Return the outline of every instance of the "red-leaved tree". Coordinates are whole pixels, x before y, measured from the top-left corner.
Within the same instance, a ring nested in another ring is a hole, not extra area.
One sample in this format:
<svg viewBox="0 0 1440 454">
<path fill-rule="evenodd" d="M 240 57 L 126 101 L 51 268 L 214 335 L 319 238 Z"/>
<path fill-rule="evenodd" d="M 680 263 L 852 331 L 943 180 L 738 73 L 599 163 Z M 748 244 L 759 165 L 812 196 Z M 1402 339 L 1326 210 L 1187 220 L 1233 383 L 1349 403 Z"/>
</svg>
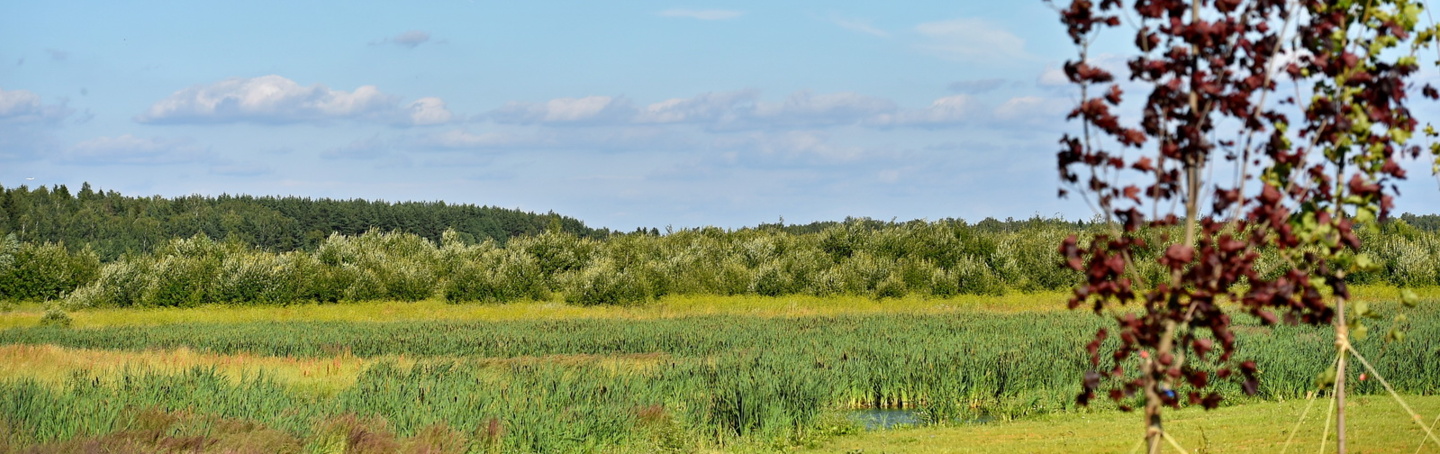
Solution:
<svg viewBox="0 0 1440 454">
<path fill-rule="evenodd" d="M 1265 323 L 1335 324 L 1339 363 L 1336 392 L 1344 392 L 1344 361 L 1355 316 L 1346 322 L 1347 274 L 1370 265 L 1360 251 L 1357 225 L 1385 217 L 1398 191 L 1392 183 L 1407 176 L 1398 159 L 1422 155 L 1423 148 L 1412 143 L 1418 124 L 1405 103 L 1417 94 L 1436 99 L 1436 89 L 1408 82 L 1420 69 L 1417 51 L 1435 38 L 1435 28 L 1421 26 L 1422 4 L 1403 0 L 1134 0 L 1074 0 L 1056 7 L 1079 56 L 1064 64 L 1064 72 L 1079 91 L 1079 102 L 1068 117 L 1079 123 L 1078 134 L 1063 136 L 1058 157 L 1063 196 L 1075 193 L 1111 221 L 1112 231 L 1084 242 L 1072 236 L 1059 245 L 1066 264 L 1085 276 L 1068 304 L 1116 318 L 1117 327 L 1100 330 L 1088 347 L 1093 370 L 1086 374 L 1079 400 L 1083 405 L 1102 392 L 1126 409 L 1143 405 L 1149 451 L 1157 453 L 1164 437 L 1161 408 L 1195 404 L 1213 409 L 1223 398 L 1211 385 L 1220 380 L 1237 380 L 1248 394 L 1258 390 L 1257 364 L 1238 357 L 1231 313 L 1244 312 Z M 1141 283 L 1135 260 L 1138 249 L 1165 246 L 1158 259 L 1169 277 Z M 1133 53 L 1094 55 L 1098 38 L 1113 28 L 1132 34 Z M 1256 272 L 1261 248 L 1272 248 L 1282 260 L 1278 274 Z M 1184 232 L 1160 245 L 1146 243 L 1142 229 Z M 1102 341 L 1118 338 L 1116 350 L 1101 352 Z"/>
</svg>

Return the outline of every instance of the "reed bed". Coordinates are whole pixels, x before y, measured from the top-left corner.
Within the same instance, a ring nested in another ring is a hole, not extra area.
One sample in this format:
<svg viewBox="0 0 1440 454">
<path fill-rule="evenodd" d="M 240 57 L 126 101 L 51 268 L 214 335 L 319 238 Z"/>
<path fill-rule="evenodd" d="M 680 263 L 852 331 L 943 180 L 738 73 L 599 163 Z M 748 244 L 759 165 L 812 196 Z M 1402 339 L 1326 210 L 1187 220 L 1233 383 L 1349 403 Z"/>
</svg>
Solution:
<svg viewBox="0 0 1440 454">
<path fill-rule="evenodd" d="M 129 431 L 127 424 L 145 411 L 199 418 L 187 427 L 204 427 L 217 421 L 245 421 L 303 449 L 365 441 L 364 433 L 393 442 L 450 434 L 457 452 L 561 452 L 698 450 L 738 445 L 780 447 L 806 443 L 835 430 L 834 412 L 866 407 L 913 408 L 929 423 L 954 424 L 981 418 L 1008 419 L 1106 408 L 1077 409 L 1073 402 L 1085 365 L 1082 345 L 1105 320 L 1081 313 L 956 311 L 936 314 L 857 314 L 793 317 L 761 317 L 730 314 L 648 318 L 586 318 L 530 320 L 355 322 L 338 321 L 203 323 L 87 328 L 29 327 L 0 330 L 0 346 L 11 349 L 47 347 L 150 355 L 182 350 L 207 358 L 244 357 L 251 361 L 327 362 L 342 357 L 362 366 L 351 383 L 327 393 L 304 392 L 276 366 L 239 373 L 211 362 L 195 361 L 194 367 L 78 369 L 61 381 L 9 374 L 0 378 L 0 412 L 8 446 L 49 446 Z M 1255 399 L 1295 399 L 1314 389 L 1315 378 L 1334 355 L 1327 329 L 1245 325 L 1238 330 L 1246 349 L 1238 356 L 1258 360 L 1263 384 Z M 1409 340 L 1388 343 L 1375 334 L 1356 345 L 1403 394 L 1440 394 L 1440 306 L 1431 302 L 1406 311 Z M 1380 304 L 1370 332 L 1385 333 L 1398 305 Z M 1379 393 L 1373 380 L 1354 382 L 1359 394 Z"/>
</svg>

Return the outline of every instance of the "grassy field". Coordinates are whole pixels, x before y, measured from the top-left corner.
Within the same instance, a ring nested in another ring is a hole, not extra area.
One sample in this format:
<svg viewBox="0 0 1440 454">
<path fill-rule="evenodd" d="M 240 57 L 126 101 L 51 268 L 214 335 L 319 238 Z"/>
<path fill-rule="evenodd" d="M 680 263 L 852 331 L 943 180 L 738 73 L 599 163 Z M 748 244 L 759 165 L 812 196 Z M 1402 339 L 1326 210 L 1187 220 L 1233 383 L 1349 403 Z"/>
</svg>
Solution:
<svg viewBox="0 0 1440 454">
<path fill-rule="evenodd" d="M 0 452 L 176 451 L 198 447 L 207 452 L 592 452 L 776 451 L 810 447 L 827 452 L 1126 452 L 1139 432 L 1139 416 L 1112 412 L 1109 402 L 1084 410 L 1072 403 L 1084 365 L 1079 353 L 1095 328 L 1109 322 L 1082 312 L 1064 311 L 1061 294 L 1014 294 L 1005 296 L 948 298 L 674 297 L 635 307 L 577 307 L 553 302 L 457 306 L 436 301 L 251 307 L 213 306 L 185 309 L 105 309 L 73 312 L 71 329 L 37 326 L 45 308 L 28 304 L 0 317 Z M 1260 396 L 1217 412 L 1173 412 L 1171 428 L 1190 452 L 1273 451 L 1274 436 L 1292 424 L 1330 349 L 1324 329 L 1249 326 L 1237 330 L 1250 343 L 1240 356 L 1258 359 L 1264 374 Z M 1375 336 L 1356 345 L 1406 394 L 1440 395 L 1440 288 L 1421 292 L 1426 302 L 1409 313 L 1410 341 L 1387 344 Z M 1377 397 L 1358 400 L 1355 441 L 1379 440 L 1357 452 L 1412 452 L 1417 442 Z M 936 426 L 865 433 L 847 412 L 864 407 L 904 408 Z M 1356 293 L 1387 316 L 1396 310 L 1397 289 L 1365 286 Z M 1413 397 L 1423 415 L 1440 412 L 1440 399 Z M 1354 388 L 1361 395 L 1381 392 L 1372 380 Z M 1384 332 L 1389 319 L 1373 321 L 1372 332 Z M 977 417 L 997 419 L 994 424 L 966 425 Z"/>
<path fill-rule="evenodd" d="M 192 308 L 88 309 L 70 314 L 77 328 L 116 326 L 151 326 L 197 322 L 233 323 L 300 320 L 313 321 L 374 322 L 441 320 L 454 321 L 491 321 L 557 319 L 632 319 L 636 320 L 714 315 L 737 315 L 761 317 L 803 317 L 882 313 L 935 314 L 963 311 L 1010 312 L 1064 310 L 1065 293 L 1015 294 L 1001 296 L 966 295 L 940 299 L 917 297 L 878 300 L 873 298 L 854 296 L 817 297 L 813 296 L 671 296 L 643 306 L 574 306 L 557 301 L 496 304 L 450 304 L 436 300 L 412 302 L 365 302 L 341 304 L 300 304 L 285 306 L 240 306 L 214 305 Z M 35 326 L 46 310 L 45 305 L 30 303 L 0 314 L 0 328 Z"/>
<path fill-rule="evenodd" d="M 1010 453 L 1130 453 L 1139 445 L 1142 429 L 1140 415 L 1133 413 L 1110 412 L 1090 415 L 1055 415 L 1005 423 L 944 427 L 928 427 L 871 432 L 830 440 L 818 447 L 800 450 L 805 453 L 928 454 L 951 453 L 995 454 Z M 1324 422 L 1329 401 L 1322 396 L 1316 400 L 1254 403 L 1208 411 L 1192 408 L 1166 413 L 1166 428 L 1181 447 L 1192 453 L 1316 453 L 1324 439 L 1327 451 L 1333 452 L 1335 440 L 1333 429 L 1327 434 Z M 1349 401 L 1347 408 L 1352 421 L 1347 425 L 1350 453 L 1412 453 L 1425 442 L 1425 434 L 1393 400 L 1384 396 L 1367 396 Z M 1409 396 L 1405 400 L 1422 415 L 1440 415 L 1440 396 Z M 1440 447 L 1429 441 L 1420 452 L 1440 452 Z M 1167 446 L 1165 452 L 1179 452 Z"/>
</svg>

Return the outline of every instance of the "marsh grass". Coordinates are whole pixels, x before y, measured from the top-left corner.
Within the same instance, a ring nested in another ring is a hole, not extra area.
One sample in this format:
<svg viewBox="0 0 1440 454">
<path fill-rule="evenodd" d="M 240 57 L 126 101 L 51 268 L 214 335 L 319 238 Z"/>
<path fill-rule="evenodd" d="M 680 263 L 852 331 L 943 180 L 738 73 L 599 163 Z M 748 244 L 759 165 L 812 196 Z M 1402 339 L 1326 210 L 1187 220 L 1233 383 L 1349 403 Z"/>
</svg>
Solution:
<svg viewBox="0 0 1440 454">
<path fill-rule="evenodd" d="M 1068 294 L 1061 291 L 996 295 L 959 295 L 943 298 L 914 295 L 897 298 L 878 299 L 861 296 L 816 296 L 802 295 L 776 296 L 742 295 L 720 296 L 670 295 L 648 304 L 635 306 L 576 306 L 557 301 L 518 302 L 499 304 L 452 304 L 436 299 L 412 302 L 390 301 L 331 304 L 310 303 L 281 306 L 242 306 L 214 304 L 191 308 L 116 308 L 76 310 L 68 313 L 74 328 L 92 328 L 112 326 L 151 326 L 198 323 L 234 323 L 299 321 L 380 322 L 441 320 L 458 321 L 562 320 L 567 319 L 620 319 L 641 320 L 716 315 L 738 315 L 760 317 L 808 317 L 865 314 L 940 314 L 962 312 L 988 312 L 995 313 L 1064 311 Z M 36 326 L 46 313 L 46 306 L 38 303 L 24 303 L 7 312 L 0 312 L 0 329 Z M 1400 300 L 1400 288 L 1381 285 L 1365 285 L 1351 288 L 1356 301 L 1379 302 Z M 1440 300 L 1440 286 L 1412 289 L 1423 300 Z"/>
<path fill-rule="evenodd" d="M 355 385 L 357 379 L 364 371 L 377 364 L 384 363 L 404 368 L 414 367 L 418 363 L 456 363 L 479 366 L 478 371 L 497 371 L 489 375 L 502 375 L 498 372 L 514 366 L 556 365 L 594 368 L 612 373 L 649 371 L 661 364 L 678 360 L 665 354 L 586 355 L 582 354 L 527 356 L 504 358 L 430 358 L 422 360 L 395 354 L 362 359 L 344 351 L 328 357 L 279 357 L 243 353 L 219 354 L 200 352 L 184 347 L 166 350 L 122 351 L 63 347 L 49 344 L 35 345 L 0 345 L 0 363 L 8 366 L 0 369 L 0 381 L 30 379 L 56 389 L 62 388 L 76 376 L 86 376 L 109 382 L 125 375 L 177 375 L 198 368 L 212 369 L 236 384 L 249 377 L 264 375 L 307 397 L 320 398 L 330 397 Z"/>
<path fill-rule="evenodd" d="M 961 311 L 983 311 L 1006 312 L 1063 310 L 1065 294 L 1055 292 L 1027 294 L 1016 293 L 999 296 L 963 295 L 945 298 L 914 296 L 878 300 L 860 296 L 783 296 L 775 297 L 752 295 L 716 296 L 671 295 L 643 306 L 578 306 L 555 301 L 494 304 L 451 304 L 435 299 L 412 302 L 389 301 L 342 304 L 299 304 L 284 306 L 238 306 L 215 304 L 191 308 L 115 308 L 75 310 L 69 313 L 75 328 L 92 328 L 112 326 L 153 326 L 196 323 L 234 323 L 299 321 L 378 322 L 441 320 L 456 321 L 560 320 L 565 319 L 626 319 L 639 320 L 712 315 L 739 315 L 765 317 L 800 317 L 892 313 L 917 314 L 937 314 Z M 21 304 L 14 310 L 0 314 L 0 329 L 35 326 L 44 314 L 45 307 L 38 304 Z"/>
<path fill-rule="evenodd" d="M 614 452 L 687 452 L 710 449 L 766 451 L 817 444 L 854 431 L 831 424 L 833 412 L 868 407 L 916 409 L 941 426 L 984 416 L 1003 422 L 1105 418 L 1105 408 L 1074 408 L 1073 395 L 1084 367 L 1082 343 L 1108 320 L 1063 309 L 1061 294 L 945 298 L 783 297 L 670 297 L 637 307 L 580 307 L 551 302 L 490 305 L 457 305 L 434 301 L 267 307 L 202 306 L 189 309 L 93 309 L 73 311 L 74 327 L 37 326 L 44 307 L 25 306 L 0 318 L 12 322 L 0 337 L 0 429 L 8 445 L 44 453 L 90 450 L 85 443 L 120 443 L 113 452 L 146 452 L 155 445 L 126 445 L 135 413 L 152 410 L 192 426 L 219 427 L 220 421 L 238 420 L 254 427 L 235 429 L 238 438 L 253 437 L 278 448 L 404 451 L 417 436 L 477 451 Z M 1331 354 L 1326 330 L 1303 327 L 1263 327 L 1247 323 L 1236 332 L 1255 341 L 1239 354 L 1259 360 L 1264 374 L 1260 397 L 1230 400 L 1244 409 L 1264 400 L 1294 399 L 1312 389 L 1315 376 Z M 1440 381 L 1433 359 L 1440 332 L 1440 290 L 1426 289 L 1420 307 L 1409 309 L 1412 338 L 1393 344 L 1374 338 L 1356 343 L 1405 394 L 1436 394 Z M 1357 291 L 1360 300 L 1392 301 L 1399 290 L 1368 286 Z M 189 432 L 172 430 L 175 444 L 206 442 L 200 452 L 235 441 L 179 437 Z M 1135 419 L 1117 417 L 1116 426 L 1083 429 L 1128 435 Z M 981 452 L 1043 452 L 1056 446 L 1021 444 Z M 1371 382 L 1356 383 L 1357 395 L 1380 392 Z M 1400 304 L 1376 304 L 1376 313 L 1392 316 Z M 1374 332 L 1383 332 L 1387 320 L 1376 318 Z M 1198 439 L 1215 444 L 1213 433 Z"/>
<path fill-rule="evenodd" d="M 0 369 L 0 380 L 30 379 L 57 388 L 63 386 L 77 375 L 96 377 L 107 382 L 125 374 L 180 374 L 195 368 L 212 368 L 235 383 L 245 378 L 264 374 L 304 394 L 316 396 L 329 396 L 353 385 L 361 372 L 378 361 L 400 362 L 408 366 L 414 361 L 393 357 L 370 359 L 362 359 L 344 353 L 328 358 L 304 358 L 263 356 L 244 353 L 226 355 L 198 352 L 185 347 L 169 350 L 123 351 L 71 348 L 52 345 L 17 345 L 0 345 L 0 362 L 8 366 Z"/>
</svg>

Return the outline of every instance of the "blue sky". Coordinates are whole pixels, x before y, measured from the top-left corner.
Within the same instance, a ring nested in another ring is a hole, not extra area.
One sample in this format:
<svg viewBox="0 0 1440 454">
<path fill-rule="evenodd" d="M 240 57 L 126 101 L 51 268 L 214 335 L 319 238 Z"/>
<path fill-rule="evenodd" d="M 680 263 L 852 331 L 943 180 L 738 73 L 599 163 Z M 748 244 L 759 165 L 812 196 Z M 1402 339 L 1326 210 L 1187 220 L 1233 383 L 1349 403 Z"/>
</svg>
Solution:
<svg viewBox="0 0 1440 454">
<path fill-rule="evenodd" d="M 91 185 L 132 195 L 243 194 L 458 202 L 563 213 L 597 226 L 629 231 L 638 226 L 745 226 L 784 218 L 790 224 L 864 216 L 881 219 L 1092 216 L 1081 200 L 1058 200 L 1054 153 L 1072 97 L 1055 69 L 1072 51 L 1052 10 L 1041 2 L 858 2 L 818 1 L 679 3 L 667 1 L 569 2 L 76 2 L 57 0 L 0 4 L 0 185 Z M 1418 163 L 1399 210 L 1440 212 L 1436 181 Z"/>
</svg>

